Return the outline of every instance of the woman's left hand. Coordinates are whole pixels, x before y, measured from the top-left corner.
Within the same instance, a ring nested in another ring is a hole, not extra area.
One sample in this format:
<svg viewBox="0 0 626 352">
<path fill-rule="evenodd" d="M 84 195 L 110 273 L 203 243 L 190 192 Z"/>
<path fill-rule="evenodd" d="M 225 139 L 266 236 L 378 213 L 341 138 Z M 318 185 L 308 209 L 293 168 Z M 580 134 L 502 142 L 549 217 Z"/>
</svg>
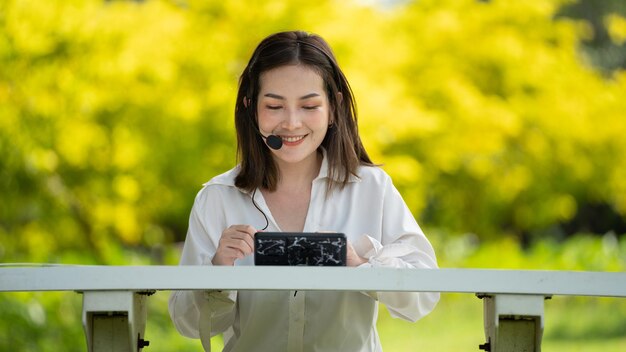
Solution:
<svg viewBox="0 0 626 352">
<path fill-rule="evenodd" d="M 368 262 L 368 260 L 359 256 L 354 249 L 350 243 L 351 242 L 347 242 L 347 252 L 346 265 L 350 267 L 355 267 Z"/>
</svg>

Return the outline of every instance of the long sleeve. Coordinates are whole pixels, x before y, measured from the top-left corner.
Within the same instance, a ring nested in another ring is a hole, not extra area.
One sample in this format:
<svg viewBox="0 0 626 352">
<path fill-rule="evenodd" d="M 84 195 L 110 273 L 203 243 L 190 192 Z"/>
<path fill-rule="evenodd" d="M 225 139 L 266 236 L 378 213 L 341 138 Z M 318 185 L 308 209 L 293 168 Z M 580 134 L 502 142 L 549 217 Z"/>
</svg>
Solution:
<svg viewBox="0 0 626 352">
<path fill-rule="evenodd" d="M 367 235 L 360 238 L 354 246 L 358 254 L 369 261 L 362 267 L 418 268 L 422 269 L 437 268 L 436 257 L 432 246 L 423 233 L 397 190 L 393 185 L 390 179 L 386 178 L 384 188 L 382 210 L 382 232 L 381 241 Z M 367 294 L 385 304 L 392 316 L 410 321 L 415 321 L 431 312 L 439 301 L 440 293 L 428 292 L 371 292 Z"/>
<path fill-rule="evenodd" d="M 170 297 L 168 307 L 171 318 L 178 331 L 185 336 L 198 339 L 201 335 L 199 330 L 201 314 L 212 314 L 210 336 L 223 332 L 232 324 L 234 317 L 234 308 L 237 297 L 237 291 L 173 291 Z M 221 234 L 222 221 L 215 215 L 221 207 L 216 202 L 217 194 L 208 194 L 212 191 L 205 188 L 197 196 L 191 212 L 188 230 L 179 265 L 212 265 L 211 260 L 217 248 L 219 237 L 215 240 L 210 234 Z"/>
</svg>

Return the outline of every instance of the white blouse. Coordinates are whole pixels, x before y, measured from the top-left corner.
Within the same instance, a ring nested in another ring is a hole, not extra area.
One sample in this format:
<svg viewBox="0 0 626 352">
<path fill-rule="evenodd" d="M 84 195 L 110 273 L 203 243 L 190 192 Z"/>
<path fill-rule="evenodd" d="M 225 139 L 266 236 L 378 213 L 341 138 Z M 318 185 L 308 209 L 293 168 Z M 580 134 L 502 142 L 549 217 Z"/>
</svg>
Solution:
<svg viewBox="0 0 626 352">
<path fill-rule="evenodd" d="M 378 302 L 384 303 L 392 316 L 414 322 L 432 311 L 439 299 L 439 293 L 410 292 L 282 291 L 213 291 L 209 292 L 173 291 L 169 301 L 169 312 L 176 327 L 182 335 L 193 338 L 202 338 L 205 349 L 209 348 L 209 337 L 224 332 L 225 351 L 382 351 L 376 328 Z M 353 177 L 343 190 L 335 190 L 326 198 L 328 166 L 325 156 L 318 177 L 313 181 L 311 198 L 303 232 L 331 231 L 344 233 L 359 255 L 369 261 L 358 267 L 438 268 L 434 251 L 388 175 L 381 168 L 361 166 L 358 170 L 358 177 Z M 252 205 L 251 194 L 235 187 L 234 179 L 239 169 L 235 168 L 207 182 L 197 195 L 191 212 L 188 231 L 179 265 L 210 265 L 223 230 L 232 225 L 248 224 L 258 229 L 265 227 L 265 217 Z M 260 192 L 256 192 L 255 201 L 268 218 L 269 226 L 265 231 L 281 231 Z M 253 265 L 253 254 L 243 259 L 235 261 L 235 265 Z M 212 312 L 212 318 L 200 319 L 207 312 Z"/>
</svg>

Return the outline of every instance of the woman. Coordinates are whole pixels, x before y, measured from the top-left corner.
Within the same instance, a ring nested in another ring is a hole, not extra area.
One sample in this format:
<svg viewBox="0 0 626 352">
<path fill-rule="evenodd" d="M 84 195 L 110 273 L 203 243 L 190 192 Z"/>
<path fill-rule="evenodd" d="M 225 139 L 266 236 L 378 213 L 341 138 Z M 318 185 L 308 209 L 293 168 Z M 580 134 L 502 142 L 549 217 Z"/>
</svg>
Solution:
<svg viewBox="0 0 626 352">
<path fill-rule="evenodd" d="M 327 43 L 319 36 L 296 31 L 278 33 L 267 37 L 258 45 L 240 79 L 235 114 L 238 143 L 238 166 L 206 183 L 197 196 L 191 213 L 189 227 L 180 265 L 253 265 L 253 241 L 256 231 L 313 232 L 331 231 L 345 233 L 348 240 L 347 267 L 437 268 L 434 251 L 386 173 L 371 163 L 358 134 L 356 112 L 352 92 Z M 201 337 L 207 350 L 209 336 L 224 332 L 226 351 L 382 351 L 376 328 L 378 302 L 383 302 L 394 317 L 415 321 L 431 311 L 439 300 L 438 293 L 281 291 L 181 292 L 172 292 L 169 307 L 171 316 L 180 334 L 195 338 Z"/>
</svg>

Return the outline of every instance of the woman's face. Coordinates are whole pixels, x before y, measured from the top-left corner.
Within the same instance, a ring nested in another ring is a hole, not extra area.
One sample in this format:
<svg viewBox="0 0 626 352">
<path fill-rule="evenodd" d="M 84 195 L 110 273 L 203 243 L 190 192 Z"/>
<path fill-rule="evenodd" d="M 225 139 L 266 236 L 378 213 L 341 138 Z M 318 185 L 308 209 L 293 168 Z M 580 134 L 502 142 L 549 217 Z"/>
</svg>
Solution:
<svg viewBox="0 0 626 352">
<path fill-rule="evenodd" d="M 262 73 L 260 77 L 260 89 L 258 98 L 257 111 L 258 121 L 261 133 L 266 136 L 273 134 L 279 136 L 283 142 L 283 146 L 278 150 L 270 149 L 280 166 L 282 163 L 293 164 L 316 160 L 316 151 L 325 137 L 329 123 L 329 102 L 324 87 L 324 82 L 321 76 L 313 70 L 303 65 L 289 65 L 279 67 Z"/>
</svg>

